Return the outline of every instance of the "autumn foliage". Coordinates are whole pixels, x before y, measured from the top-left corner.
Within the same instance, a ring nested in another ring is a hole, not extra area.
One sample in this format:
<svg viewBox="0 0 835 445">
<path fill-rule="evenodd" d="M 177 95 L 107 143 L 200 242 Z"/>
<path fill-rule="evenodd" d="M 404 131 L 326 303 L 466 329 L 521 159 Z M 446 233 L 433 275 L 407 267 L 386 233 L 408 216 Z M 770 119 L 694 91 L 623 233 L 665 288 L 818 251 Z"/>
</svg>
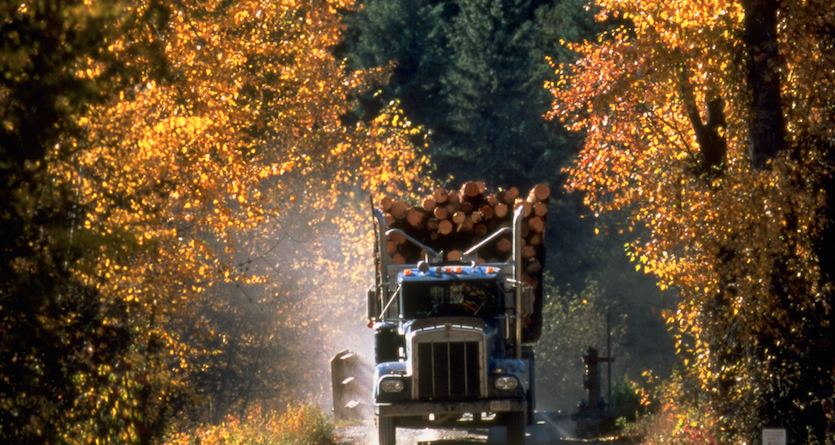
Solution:
<svg viewBox="0 0 835 445">
<path fill-rule="evenodd" d="M 26 131 L 15 111 L 55 106 L 63 112 L 42 123 L 51 129 L 33 140 L 41 151 L 18 157 L 20 146 L 3 144 L 4 220 L 20 224 L 4 226 L 0 327 L 4 339 L 0 389 L 0 437 L 12 443 L 148 443 L 160 437 L 176 416 L 204 416 L 196 420 L 218 420 L 233 410 L 240 417 L 246 413 L 252 390 L 234 393 L 235 402 L 212 405 L 211 395 L 227 389 L 204 384 L 199 376 L 228 370 L 238 356 L 262 354 L 278 328 L 244 316 L 295 304 L 291 284 L 274 281 L 300 278 L 289 272 L 269 277 L 251 265 L 287 236 L 287 221 L 304 209 L 303 234 L 313 240 L 305 247 L 312 253 L 283 269 L 290 271 L 321 250 L 329 238 L 319 231 L 335 227 L 361 241 L 368 233 L 360 206 L 368 194 L 407 192 L 418 184 L 422 162 L 406 139 L 415 133 L 394 102 L 372 123 L 345 126 L 339 118 L 352 106 L 348 94 L 360 85 L 386 76 L 384 69 L 352 73 L 330 54 L 342 26 L 336 9 L 350 7 L 347 1 L 287 1 L 273 2 L 125 2 L 106 4 L 52 2 L 44 8 L 24 2 L 10 9 L 4 27 L 14 28 L 22 49 L 5 59 L 24 75 L 42 66 L 32 60 L 56 46 L 65 52 L 60 71 L 75 82 L 58 86 L 85 85 L 97 93 L 74 102 L 40 103 L 9 99 L 23 87 L 8 81 L 0 88 L 4 132 Z M 92 56 L 84 42 L 70 41 L 75 32 L 89 32 L 98 45 Z M 218 313 L 237 314 L 238 323 L 219 322 Z M 343 290 L 336 281 L 319 291 Z M 259 289 L 255 299 L 239 291 Z M 41 39 L 30 49 L 27 38 Z M 273 399 L 267 407 L 283 406 Z"/>
<path fill-rule="evenodd" d="M 678 334 L 678 349 L 696 390 L 687 397 L 703 401 L 702 409 L 711 413 L 706 429 L 721 440 L 756 442 L 762 426 L 784 426 L 795 441 L 809 434 L 819 439 L 832 432 L 831 413 L 833 368 L 831 331 L 832 273 L 828 259 L 833 135 L 832 87 L 835 10 L 826 2 L 731 1 L 639 2 L 608 0 L 598 2 L 598 17 L 612 28 L 597 41 L 567 44 L 579 57 L 575 63 L 558 67 L 561 79 L 551 86 L 555 99 L 551 116 L 586 134 L 585 145 L 570 173 L 570 188 L 584 193 L 586 203 L 598 212 L 625 210 L 632 224 L 648 227 L 649 235 L 628 245 L 637 269 L 655 274 L 662 289 L 672 288 L 681 296 L 677 308 L 664 315 Z"/>
<path fill-rule="evenodd" d="M 245 445 L 285 444 L 290 445 L 333 445 L 335 441 L 332 423 L 319 408 L 307 405 L 290 404 L 280 412 L 266 412 L 260 409 L 254 409 L 241 418 L 229 417 L 221 425 L 208 425 L 185 432 L 178 432 L 167 436 L 162 443 L 166 445 L 190 445 L 196 443 L 208 445 L 220 445 L 230 443 Z"/>
</svg>

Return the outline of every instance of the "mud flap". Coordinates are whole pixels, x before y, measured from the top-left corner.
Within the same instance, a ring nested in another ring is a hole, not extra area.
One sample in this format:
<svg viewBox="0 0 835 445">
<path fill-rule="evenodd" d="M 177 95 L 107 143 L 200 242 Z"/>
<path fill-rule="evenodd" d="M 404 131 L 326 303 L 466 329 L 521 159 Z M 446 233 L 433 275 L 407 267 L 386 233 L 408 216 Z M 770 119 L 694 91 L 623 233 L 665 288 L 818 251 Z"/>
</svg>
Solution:
<svg viewBox="0 0 835 445">
<path fill-rule="evenodd" d="M 524 445 L 525 439 L 526 415 L 524 411 L 517 412 L 512 412 L 508 414 L 507 429 L 507 445 Z"/>
<path fill-rule="evenodd" d="M 376 416 L 377 427 L 378 431 L 378 441 L 379 445 L 396 445 L 396 427 L 394 421 L 394 417 L 386 417 Z"/>
</svg>

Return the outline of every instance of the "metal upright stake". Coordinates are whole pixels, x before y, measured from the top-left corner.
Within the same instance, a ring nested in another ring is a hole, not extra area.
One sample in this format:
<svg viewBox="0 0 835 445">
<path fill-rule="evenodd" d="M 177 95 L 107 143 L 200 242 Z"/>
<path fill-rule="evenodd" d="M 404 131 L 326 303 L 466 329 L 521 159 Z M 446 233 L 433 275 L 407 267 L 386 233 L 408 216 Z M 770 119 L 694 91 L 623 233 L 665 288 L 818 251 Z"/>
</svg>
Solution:
<svg viewBox="0 0 835 445">
<path fill-rule="evenodd" d="M 522 230 L 522 223 L 524 215 L 524 210 L 522 206 L 519 206 L 514 213 L 513 222 L 513 253 L 515 290 L 516 315 L 515 322 L 516 333 L 515 350 L 515 356 L 517 360 L 521 359 L 522 339 L 522 308 L 521 304 L 522 290 L 522 254 L 521 252 L 523 243 Z"/>
<path fill-rule="evenodd" d="M 607 401 L 610 407 L 612 403 L 611 384 L 611 364 L 614 360 L 611 352 L 610 325 L 610 313 L 611 312 L 607 311 L 606 319 L 607 333 L 607 357 L 609 357 L 609 361 L 607 363 Z"/>
</svg>

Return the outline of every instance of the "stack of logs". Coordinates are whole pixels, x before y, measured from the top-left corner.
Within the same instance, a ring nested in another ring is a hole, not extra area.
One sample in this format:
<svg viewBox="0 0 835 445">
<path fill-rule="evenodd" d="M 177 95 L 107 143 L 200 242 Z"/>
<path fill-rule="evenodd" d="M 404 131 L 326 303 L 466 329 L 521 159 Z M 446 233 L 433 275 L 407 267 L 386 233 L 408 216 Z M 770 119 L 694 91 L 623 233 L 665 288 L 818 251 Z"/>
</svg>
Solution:
<svg viewBox="0 0 835 445">
<path fill-rule="evenodd" d="M 487 193 L 483 182 L 467 182 L 457 191 L 437 189 L 419 205 L 412 206 L 403 201 L 382 198 L 380 205 L 388 228 L 396 228 L 437 251 L 443 251 L 445 261 L 452 262 L 461 260 L 463 252 L 502 227 L 512 227 L 512 219 L 515 209 L 522 207 L 524 214 L 522 232 L 524 240 L 522 254 L 525 271 L 522 278 L 537 288 L 544 258 L 543 240 L 550 190 L 546 184 L 537 184 L 524 198 L 514 186 L 494 193 Z M 395 232 L 387 238 L 387 253 L 396 264 L 416 263 L 425 258 L 425 252 Z M 508 234 L 480 249 L 478 257 L 478 263 L 508 262 L 512 254 L 512 236 Z"/>
</svg>

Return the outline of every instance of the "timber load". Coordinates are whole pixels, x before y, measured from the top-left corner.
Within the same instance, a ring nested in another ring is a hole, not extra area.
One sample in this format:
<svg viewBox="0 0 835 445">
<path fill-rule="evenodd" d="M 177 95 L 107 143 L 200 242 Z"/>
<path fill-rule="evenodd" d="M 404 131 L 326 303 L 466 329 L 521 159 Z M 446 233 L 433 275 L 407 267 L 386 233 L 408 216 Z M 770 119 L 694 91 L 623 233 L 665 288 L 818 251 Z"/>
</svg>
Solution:
<svg viewBox="0 0 835 445">
<path fill-rule="evenodd" d="M 511 227 L 513 215 L 516 209 L 522 207 L 524 216 L 522 231 L 524 242 L 521 253 L 524 265 L 522 279 L 539 291 L 544 257 L 543 243 L 550 190 L 546 184 L 539 184 L 533 187 L 527 195 L 521 195 L 517 187 L 487 193 L 485 184 L 481 182 L 465 182 L 459 190 L 436 189 L 432 194 L 423 198 L 421 202 L 413 205 L 386 197 L 380 201 L 380 209 L 385 218 L 387 229 L 398 229 L 427 246 L 443 254 L 445 262 L 461 261 L 463 252 L 502 227 Z M 398 264 L 413 264 L 425 258 L 425 253 L 399 233 L 394 232 L 387 237 L 386 253 L 392 262 Z M 479 250 L 477 263 L 495 263 L 512 261 L 512 235 L 507 234 Z"/>
</svg>

